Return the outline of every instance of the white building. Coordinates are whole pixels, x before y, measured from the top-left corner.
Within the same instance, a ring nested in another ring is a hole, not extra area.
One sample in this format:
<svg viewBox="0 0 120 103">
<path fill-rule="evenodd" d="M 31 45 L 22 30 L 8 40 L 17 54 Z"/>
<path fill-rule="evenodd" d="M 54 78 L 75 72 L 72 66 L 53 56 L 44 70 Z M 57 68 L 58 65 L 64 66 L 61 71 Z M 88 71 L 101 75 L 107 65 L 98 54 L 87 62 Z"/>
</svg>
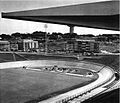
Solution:
<svg viewBox="0 0 120 103">
<path fill-rule="evenodd" d="M 38 49 L 38 41 L 36 41 L 29 39 L 24 39 L 23 42 L 23 47 L 24 51 L 37 51 Z"/>
</svg>

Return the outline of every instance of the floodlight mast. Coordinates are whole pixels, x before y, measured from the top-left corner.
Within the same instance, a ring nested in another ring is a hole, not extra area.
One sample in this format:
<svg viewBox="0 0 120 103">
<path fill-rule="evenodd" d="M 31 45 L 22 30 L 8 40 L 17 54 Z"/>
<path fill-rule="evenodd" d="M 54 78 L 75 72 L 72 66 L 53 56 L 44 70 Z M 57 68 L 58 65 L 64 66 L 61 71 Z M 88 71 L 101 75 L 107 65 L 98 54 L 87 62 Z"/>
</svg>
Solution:
<svg viewBox="0 0 120 103">
<path fill-rule="evenodd" d="M 48 25 L 46 24 L 44 25 L 45 31 L 45 52 L 46 56 L 48 52 L 47 41 L 48 43 L 47 38 L 47 31 Z"/>
</svg>

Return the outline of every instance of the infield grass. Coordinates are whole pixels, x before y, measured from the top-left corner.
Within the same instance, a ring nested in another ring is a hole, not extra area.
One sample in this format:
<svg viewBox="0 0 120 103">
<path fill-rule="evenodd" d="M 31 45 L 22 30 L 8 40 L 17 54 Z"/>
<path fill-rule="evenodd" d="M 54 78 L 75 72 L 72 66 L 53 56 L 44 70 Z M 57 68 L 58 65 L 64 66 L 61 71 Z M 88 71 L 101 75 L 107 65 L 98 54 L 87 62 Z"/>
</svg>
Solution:
<svg viewBox="0 0 120 103">
<path fill-rule="evenodd" d="M 48 98 L 52 96 L 60 94 L 60 93 L 68 91 L 75 88 L 80 87 L 89 83 L 93 81 L 95 79 L 88 78 L 78 77 L 66 75 L 60 74 L 51 73 L 43 72 L 34 71 L 30 70 L 22 69 L 1 69 L 0 72 L 0 103 L 22 103 L 33 100 L 37 100 L 37 101 Z M 62 92 L 59 92 L 60 91 Z"/>
</svg>

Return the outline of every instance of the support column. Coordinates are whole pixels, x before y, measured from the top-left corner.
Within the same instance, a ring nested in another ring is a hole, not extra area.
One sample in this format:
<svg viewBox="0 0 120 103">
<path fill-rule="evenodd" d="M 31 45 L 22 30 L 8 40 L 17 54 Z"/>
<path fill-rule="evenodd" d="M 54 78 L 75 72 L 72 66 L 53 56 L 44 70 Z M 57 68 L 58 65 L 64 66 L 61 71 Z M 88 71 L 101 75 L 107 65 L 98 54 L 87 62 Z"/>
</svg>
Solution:
<svg viewBox="0 0 120 103">
<path fill-rule="evenodd" d="M 70 34 L 73 34 L 74 32 L 74 26 L 72 25 L 68 25 L 70 28 Z"/>
</svg>

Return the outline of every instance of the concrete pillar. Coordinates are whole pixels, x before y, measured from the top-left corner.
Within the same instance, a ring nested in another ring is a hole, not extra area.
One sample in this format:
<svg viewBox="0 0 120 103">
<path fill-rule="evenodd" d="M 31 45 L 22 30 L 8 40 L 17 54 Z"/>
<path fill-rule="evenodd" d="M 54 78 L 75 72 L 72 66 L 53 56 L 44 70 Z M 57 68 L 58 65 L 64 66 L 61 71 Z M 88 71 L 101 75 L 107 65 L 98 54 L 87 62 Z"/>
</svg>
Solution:
<svg viewBox="0 0 120 103">
<path fill-rule="evenodd" d="M 72 25 L 68 25 L 70 28 L 70 34 L 74 33 L 74 26 Z"/>
</svg>

